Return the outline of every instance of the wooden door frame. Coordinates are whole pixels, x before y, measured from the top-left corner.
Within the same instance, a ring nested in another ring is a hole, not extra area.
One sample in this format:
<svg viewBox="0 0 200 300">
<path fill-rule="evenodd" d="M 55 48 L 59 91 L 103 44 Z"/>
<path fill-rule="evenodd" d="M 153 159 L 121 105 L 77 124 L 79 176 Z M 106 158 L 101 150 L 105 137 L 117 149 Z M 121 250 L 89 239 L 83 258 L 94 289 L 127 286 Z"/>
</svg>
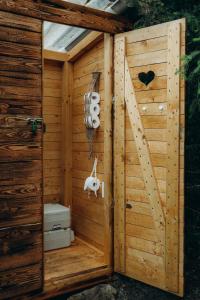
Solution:
<svg viewBox="0 0 200 300">
<path fill-rule="evenodd" d="M 124 32 L 132 29 L 132 25 L 130 21 L 128 21 L 121 17 L 113 14 L 77 4 L 71 3 L 61 0 L 30 0 L 32 1 L 24 0 L 2 0 L 0 3 L 0 10 L 24 16 L 28 16 L 39 20 L 53 22 L 66 25 L 81 27 L 88 29 L 112 34 Z"/>
<path fill-rule="evenodd" d="M 112 170 L 113 159 L 112 146 L 113 141 L 112 134 L 112 109 L 113 87 L 113 68 L 114 60 L 113 62 L 114 43 L 112 34 L 93 31 L 90 33 L 71 50 L 65 53 L 61 53 L 50 50 L 43 50 L 43 60 L 53 60 L 62 63 L 62 80 L 63 84 L 62 103 L 62 119 L 61 123 L 62 129 L 62 135 L 64 136 L 65 144 L 62 148 L 62 163 L 65 170 L 69 170 L 64 174 L 64 181 L 62 184 L 62 190 L 69 192 L 62 198 L 64 205 L 70 205 L 69 200 L 72 193 L 72 185 L 70 177 L 67 172 L 71 173 L 72 159 L 71 155 L 69 151 L 68 143 L 72 143 L 72 138 L 71 133 L 66 134 L 63 128 L 70 128 L 72 108 L 72 78 L 67 78 L 68 71 L 73 77 L 73 65 L 79 58 L 81 56 L 96 45 L 99 41 L 103 41 L 104 45 L 104 70 L 103 74 L 104 78 L 104 94 L 103 98 L 107 100 L 104 103 L 104 184 L 105 188 L 104 207 L 104 218 L 105 222 L 104 231 L 104 238 L 105 242 L 104 244 L 105 262 L 108 267 L 95 272 L 95 282 L 103 276 L 109 276 L 113 270 L 113 214 L 112 201 L 113 197 L 112 184 L 113 177 Z M 85 277 L 93 281 L 94 272 L 85 274 Z M 84 273 L 82 276 L 80 280 L 84 280 Z M 79 287 L 74 284 L 74 288 L 76 289 Z M 67 282 L 66 284 L 66 290 L 68 291 Z"/>
</svg>

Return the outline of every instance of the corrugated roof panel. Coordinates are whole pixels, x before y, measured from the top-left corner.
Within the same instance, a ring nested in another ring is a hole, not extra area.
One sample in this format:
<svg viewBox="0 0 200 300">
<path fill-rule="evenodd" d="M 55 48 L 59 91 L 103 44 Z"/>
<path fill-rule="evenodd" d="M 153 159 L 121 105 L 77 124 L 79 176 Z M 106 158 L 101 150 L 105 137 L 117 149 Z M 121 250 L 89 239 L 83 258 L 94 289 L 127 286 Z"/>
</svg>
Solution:
<svg viewBox="0 0 200 300">
<path fill-rule="evenodd" d="M 44 22 L 44 48 L 47 49 L 56 51 L 65 52 L 67 48 L 71 48 L 70 44 L 71 45 L 75 45 L 75 41 L 79 42 L 79 38 L 83 38 L 88 31 L 82 28 L 80 28 L 64 25 L 48 22 Z M 109 10 L 110 7 L 118 2 L 124 2 L 121 0 L 72 0 L 66 1 L 68 0 L 63 0 L 65 1 L 73 3 L 78 4 L 89 6 L 98 9 L 105 10 Z M 111 12 L 115 12 L 112 10 L 111 8 Z"/>
</svg>

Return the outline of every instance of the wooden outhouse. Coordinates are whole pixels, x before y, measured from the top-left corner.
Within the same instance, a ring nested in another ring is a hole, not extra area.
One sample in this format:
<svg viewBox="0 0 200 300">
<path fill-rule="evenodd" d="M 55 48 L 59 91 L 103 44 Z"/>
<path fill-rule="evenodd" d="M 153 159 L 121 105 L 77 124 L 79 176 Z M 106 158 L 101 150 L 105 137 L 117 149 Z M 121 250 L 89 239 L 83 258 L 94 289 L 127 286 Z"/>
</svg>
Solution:
<svg viewBox="0 0 200 300">
<path fill-rule="evenodd" d="M 137 30 L 130 30 L 130 24 L 113 15 L 61 1 L 1 0 L 0 5 L 0 299 L 43 299 L 102 282 L 115 271 L 150 285 L 181 296 L 183 295 L 184 273 L 184 129 L 184 82 L 177 71 L 180 67 L 180 59 L 185 50 L 185 20 L 182 19 Z M 72 215 L 72 225 L 76 238 L 70 247 L 44 252 L 43 243 L 43 207 L 45 203 L 56 203 L 71 207 Z M 104 187 L 97 193 L 97 197 L 83 190 L 84 182 L 91 172 L 94 160 L 88 157 L 89 144 L 84 121 L 84 95 L 88 91 L 94 72 L 100 72 L 99 82 L 100 106 L 100 127 L 96 129 L 93 144 L 93 153 L 98 159 L 97 174 Z M 66 54 L 42 49 L 42 21 L 47 21 L 83 27 L 94 30 Z M 33 124 L 36 119 L 44 124 L 38 125 L 33 133 Z"/>
</svg>

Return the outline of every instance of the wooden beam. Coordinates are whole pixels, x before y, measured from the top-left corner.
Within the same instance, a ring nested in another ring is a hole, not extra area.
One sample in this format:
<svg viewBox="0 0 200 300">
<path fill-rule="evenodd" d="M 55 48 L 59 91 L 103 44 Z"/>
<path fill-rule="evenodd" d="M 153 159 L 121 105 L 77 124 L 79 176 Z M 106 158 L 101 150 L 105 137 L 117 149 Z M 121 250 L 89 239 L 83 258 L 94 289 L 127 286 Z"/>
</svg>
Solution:
<svg viewBox="0 0 200 300">
<path fill-rule="evenodd" d="M 89 34 L 74 47 L 73 47 L 71 51 L 68 52 L 68 60 L 69 62 L 73 62 L 77 59 L 87 51 L 95 45 L 99 41 L 103 39 L 103 33 L 97 32 L 92 32 Z"/>
<path fill-rule="evenodd" d="M 180 76 L 175 74 L 180 66 L 180 21 L 170 23 L 168 30 L 168 64 L 167 73 L 168 77 L 167 82 L 167 97 L 168 103 L 167 126 L 168 139 L 167 142 L 167 178 L 166 201 L 166 287 L 171 291 L 178 292 L 179 288 L 178 284 L 179 272 L 179 199 L 179 150 L 180 146 L 179 135 L 180 122 L 179 118 L 180 110 Z"/>
<path fill-rule="evenodd" d="M 46 59 L 59 61 L 64 62 L 68 60 L 68 55 L 67 53 L 63 53 L 55 51 L 49 50 L 44 49 L 43 52 L 43 58 Z"/>
<path fill-rule="evenodd" d="M 105 242 L 104 249 L 106 264 L 113 265 L 113 244 L 112 239 L 113 227 L 112 220 L 113 222 L 112 195 L 112 108 L 113 86 L 113 37 L 109 34 L 104 34 L 104 177 L 105 193 L 104 206 L 105 226 L 104 224 L 105 230 L 105 236 L 104 240 Z"/>
<path fill-rule="evenodd" d="M 144 180 L 145 187 L 148 195 L 149 200 L 158 240 L 161 245 L 163 258 L 164 257 L 165 241 L 165 219 L 163 210 L 159 191 L 157 182 L 152 165 L 148 143 L 146 139 L 143 125 L 138 106 L 136 98 L 135 91 L 132 81 L 127 60 L 125 57 L 125 100 L 128 113 L 130 121 L 132 131 L 135 142 L 139 160 L 141 167 Z"/>
<path fill-rule="evenodd" d="M 125 41 L 125 37 L 120 38 L 116 38 L 115 43 L 114 66 L 115 71 L 114 80 L 115 102 L 114 139 L 114 199 L 115 203 L 114 214 L 114 268 L 116 272 L 125 273 L 125 115 L 124 86 L 125 82 L 124 73 Z"/>
<path fill-rule="evenodd" d="M 132 24 L 125 20 L 120 17 L 110 13 L 98 10 L 84 6 L 71 3 L 61 0 L 36 0 L 38 1 L 30 0 L 0 0 L 0 10 L 5 11 L 16 13 L 20 15 L 29 16 L 34 18 L 57 23 L 80 27 L 103 32 L 113 33 L 117 33 L 126 31 L 132 29 Z"/>
<path fill-rule="evenodd" d="M 72 102 L 73 80 L 73 66 L 71 63 L 65 62 L 63 66 L 62 83 L 62 139 L 63 143 L 62 156 L 62 164 L 64 173 L 63 180 L 62 197 L 62 201 L 65 206 L 71 206 L 72 200 Z"/>
</svg>

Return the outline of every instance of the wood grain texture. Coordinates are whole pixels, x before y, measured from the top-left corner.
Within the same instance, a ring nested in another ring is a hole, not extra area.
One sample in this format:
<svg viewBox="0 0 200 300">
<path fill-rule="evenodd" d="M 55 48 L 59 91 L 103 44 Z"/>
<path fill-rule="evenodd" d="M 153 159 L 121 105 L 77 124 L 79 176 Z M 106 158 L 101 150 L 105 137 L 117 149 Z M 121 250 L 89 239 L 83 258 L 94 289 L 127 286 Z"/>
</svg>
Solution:
<svg viewBox="0 0 200 300">
<path fill-rule="evenodd" d="M 179 167 L 180 169 L 179 160 L 179 146 L 180 142 L 179 138 L 180 126 L 179 120 L 180 112 L 180 76 L 175 74 L 180 66 L 180 24 L 177 20 L 177 23 L 173 23 L 168 29 L 168 83 L 167 88 L 168 92 L 167 94 L 168 106 L 167 129 L 168 141 L 167 148 L 168 146 L 167 169 L 167 196 L 166 207 L 167 211 L 166 216 L 166 287 L 171 291 L 178 292 L 179 286 L 179 263 L 178 265 L 179 257 L 179 182 Z"/>
<path fill-rule="evenodd" d="M 115 203 L 114 214 L 114 267 L 115 271 L 120 272 L 125 272 L 125 175 L 125 145 L 124 141 L 125 131 L 125 74 L 125 67 L 124 61 L 125 57 L 125 38 L 123 37 L 115 40 L 115 53 L 114 57 L 115 73 L 114 78 L 115 102 L 115 106 L 114 145 L 114 199 Z"/>
<path fill-rule="evenodd" d="M 62 201 L 64 205 L 68 206 L 72 206 L 72 155 L 73 151 L 72 140 L 72 112 L 73 90 L 73 65 L 69 62 L 65 62 L 62 69 L 62 119 L 61 123 L 62 139 L 63 143 L 62 144 L 63 149 L 62 150 L 62 158 L 63 172 L 62 197 Z M 80 144 L 77 145 L 80 147 Z"/>
<path fill-rule="evenodd" d="M 42 20 L 64 24 L 74 26 L 84 27 L 85 28 L 112 33 L 122 32 L 126 30 L 131 27 L 130 23 L 123 19 L 110 13 L 105 12 L 84 6 L 79 5 L 72 3 L 67 3 L 63 1 L 56 0 L 56 2 L 51 0 L 45 1 L 40 0 L 36 2 L 31 0 L 32 1 L 26 1 L 18 0 L 17 2 L 13 0 L 1 0 L 0 5 L 0 9 L 4 11 L 16 13 L 20 15 L 27 16 Z"/>
<path fill-rule="evenodd" d="M 42 276 L 41 278 L 42 264 L 40 263 L 32 265 L 9 270 L 2 272 L 0 272 L 0 299 L 12 299 L 15 297 L 20 296 L 20 300 L 22 296 L 24 294 L 25 294 L 34 290 L 36 291 L 41 290 L 41 286 Z"/>
<path fill-rule="evenodd" d="M 81 240 L 76 238 L 70 247 L 51 251 L 45 253 L 45 287 L 51 284 L 54 285 L 54 282 L 60 278 L 64 280 L 71 277 L 78 275 L 82 273 L 86 273 L 90 270 L 99 268 L 105 266 L 104 257 L 103 252 L 98 250 Z"/>
<path fill-rule="evenodd" d="M 8 228 L 4 228 L 0 229 L 0 239 L 1 243 L 0 250 L 1 255 L 0 262 L 1 262 L 0 267 L 0 272 L 2 271 L 9 270 L 15 268 L 33 264 L 41 261 L 42 257 L 42 228 L 41 224 L 37 224 L 33 225 L 21 225 L 16 227 Z M 12 254 L 12 259 L 9 258 Z"/>
<path fill-rule="evenodd" d="M 163 249 L 163 254 L 164 256 L 165 238 L 165 233 L 164 229 L 165 223 L 164 215 L 158 188 L 156 178 L 155 178 L 150 156 L 149 148 L 148 144 L 146 140 L 143 126 L 138 109 L 137 104 L 134 87 L 133 86 L 130 75 L 128 63 L 125 57 L 125 99 L 130 120 L 135 141 L 136 141 L 136 146 L 139 159 L 142 170 L 146 190 L 149 199 L 153 217 L 157 231 L 157 236 L 159 237 L 159 241 Z"/>
<path fill-rule="evenodd" d="M 41 116 L 42 83 L 41 72 L 41 51 L 42 37 L 41 33 L 42 27 L 41 21 L 26 17 L 24 19 L 15 14 L 0 11 L 0 18 L 0 128 L 0 242 L 0 299 L 11 298 L 30 291 L 40 289 L 42 285 L 42 250 L 43 246 L 42 237 L 42 193 L 41 189 L 42 185 L 42 135 L 40 129 L 36 136 L 33 136 L 31 129 L 26 120 L 29 117 Z"/>
<path fill-rule="evenodd" d="M 111 266 L 113 263 L 113 243 L 112 239 L 113 229 L 113 221 L 112 198 L 112 186 L 113 182 L 112 180 L 113 176 L 112 171 L 112 152 L 113 148 L 112 143 L 113 143 L 112 112 L 112 108 L 113 86 L 113 71 L 114 67 L 113 63 L 113 50 L 114 44 L 113 37 L 109 34 L 104 34 L 104 87 L 104 116 L 104 127 L 105 125 L 104 134 L 104 150 L 103 148 L 104 156 L 104 185 L 105 189 L 104 208 L 104 212 L 105 220 L 104 218 L 105 230 L 105 251 L 104 249 L 106 263 Z"/>
<path fill-rule="evenodd" d="M 76 235 L 94 245 L 100 249 L 104 249 L 105 245 L 105 237 L 106 227 L 108 224 L 105 220 L 106 214 L 104 210 L 104 200 L 101 195 L 101 189 L 98 193 L 97 198 L 91 193 L 88 200 L 88 193 L 83 191 L 84 183 L 85 180 L 91 173 L 94 161 L 94 157 L 91 159 L 88 158 L 89 154 L 89 145 L 86 134 L 86 130 L 84 122 L 84 94 L 89 91 L 89 87 L 92 80 L 92 72 L 97 71 L 102 72 L 100 76 L 100 96 L 104 97 L 105 90 L 104 69 L 104 42 L 102 39 L 89 50 L 79 57 L 77 59 L 73 64 L 73 76 L 72 119 L 72 200 L 72 222 Z M 101 123 L 100 127 L 97 129 L 94 141 L 94 155 L 98 156 L 97 176 L 101 176 L 101 180 L 104 181 L 104 173 L 105 169 L 104 154 L 105 147 L 103 139 L 99 140 L 99 135 L 105 135 L 104 114 L 105 102 L 100 100 L 101 113 L 100 117 Z M 88 208 L 88 213 L 86 209 L 82 209 L 82 205 L 89 203 L 91 207 L 93 200 L 97 205 L 93 204 L 97 209 Z M 80 177 L 80 172 L 85 175 Z M 99 68 L 99 64 L 101 64 L 101 68 Z M 78 94 L 80 90 L 82 92 Z"/>
<path fill-rule="evenodd" d="M 44 136 L 43 147 L 43 159 L 44 157 L 43 165 L 44 179 L 43 177 L 44 191 L 44 203 L 55 202 L 61 202 L 62 194 L 62 182 L 63 180 L 61 175 L 63 174 L 64 170 L 62 170 L 62 149 L 61 136 L 62 126 L 61 122 L 62 108 L 62 70 L 63 66 L 61 61 L 52 60 L 44 59 L 43 80 L 43 88 L 44 92 L 43 105 L 43 115 L 44 121 L 46 125 L 46 131 L 43 136 Z"/>
<path fill-rule="evenodd" d="M 184 171 L 183 147 L 184 135 L 184 81 L 179 79 L 175 74 L 181 55 L 184 55 L 185 39 L 185 19 L 175 21 L 170 22 L 117 35 L 117 38 L 127 38 L 127 57 L 130 74 L 130 85 L 127 91 L 129 95 L 131 90 L 131 85 L 136 86 L 135 96 L 137 103 L 138 117 L 143 125 L 143 137 L 146 141 L 153 173 L 152 177 L 156 182 L 156 189 L 160 197 L 159 204 L 162 208 L 162 216 L 164 220 L 162 244 L 158 242 L 158 237 L 153 220 L 152 207 L 146 187 L 147 176 L 143 176 L 143 165 L 145 158 L 145 153 L 141 152 L 144 147 L 144 143 L 138 148 L 137 138 L 132 133 L 134 122 L 130 122 L 128 112 L 132 112 L 132 116 L 136 113 L 133 105 L 126 109 L 125 132 L 125 179 L 126 185 L 125 189 L 126 211 L 126 275 L 168 291 L 183 296 L 184 270 L 183 266 L 184 256 L 183 243 L 184 213 Z M 139 81 L 138 76 L 139 72 L 147 72 L 151 70 L 155 73 L 155 78 L 147 87 Z M 175 38 L 177 25 L 181 27 L 179 39 Z M 168 40 L 168 33 L 173 27 L 170 44 Z M 172 47 L 174 51 L 168 51 Z M 129 98 L 133 101 L 133 95 Z M 167 275 L 167 269 L 171 270 Z M 167 287 L 171 284 L 171 290 Z M 170 62 L 168 57 L 173 58 Z M 149 170 L 148 164 L 145 169 Z M 138 129 L 138 118 L 136 124 Z M 137 137 L 141 134 L 139 130 Z"/>
</svg>

